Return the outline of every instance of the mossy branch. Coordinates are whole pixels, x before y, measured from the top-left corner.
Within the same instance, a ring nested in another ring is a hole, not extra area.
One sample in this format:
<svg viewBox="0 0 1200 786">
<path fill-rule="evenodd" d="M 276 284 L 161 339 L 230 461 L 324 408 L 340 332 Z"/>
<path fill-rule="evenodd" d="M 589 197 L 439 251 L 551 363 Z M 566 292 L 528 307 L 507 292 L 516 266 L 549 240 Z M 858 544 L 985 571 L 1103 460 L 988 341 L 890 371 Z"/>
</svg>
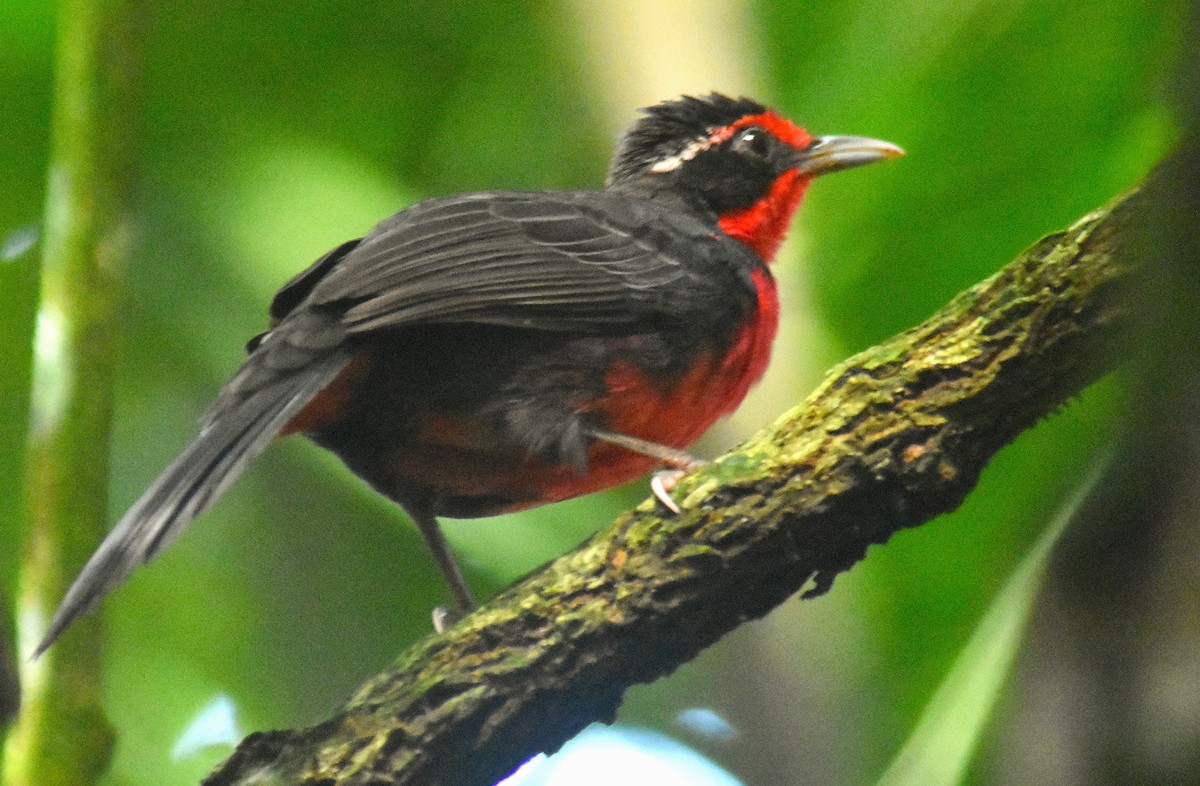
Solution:
<svg viewBox="0 0 1200 786">
<path fill-rule="evenodd" d="M 923 324 L 845 361 L 803 404 L 737 449 L 681 482 L 675 493 L 684 511 L 673 517 L 648 501 L 578 548 L 508 589 L 447 633 L 425 639 L 364 685 L 340 713 L 312 728 L 253 734 L 205 781 L 210 786 L 253 783 L 491 785 L 538 751 L 552 751 L 592 721 L 612 721 L 625 689 L 668 673 L 747 619 L 760 617 L 802 589 L 818 595 L 873 545 L 960 505 L 993 453 L 1113 366 L 1131 313 L 1131 270 L 1114 250 L 1135 211 L 1137 190 L 1037 243 L 995 276 L 963 293 Z"/>
</svg>

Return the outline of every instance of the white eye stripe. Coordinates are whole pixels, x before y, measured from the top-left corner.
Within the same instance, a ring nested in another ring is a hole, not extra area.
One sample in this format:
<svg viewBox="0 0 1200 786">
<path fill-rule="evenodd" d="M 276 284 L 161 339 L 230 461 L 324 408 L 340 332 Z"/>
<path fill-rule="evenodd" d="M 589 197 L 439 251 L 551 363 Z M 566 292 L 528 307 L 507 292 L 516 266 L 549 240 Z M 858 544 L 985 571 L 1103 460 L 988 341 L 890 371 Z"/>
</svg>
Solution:
<svg viewBox="0 0 1200 786">
<path fill-rule="evenodd" d="M 711 136 L 692 141 L 678 153 L 658 161 L 649 168 L 652 173 L 664 173 L 674 171 L 687 161 L 692 160 L 695 156 L 711 147 L 716 141 Z"/>
</svg>

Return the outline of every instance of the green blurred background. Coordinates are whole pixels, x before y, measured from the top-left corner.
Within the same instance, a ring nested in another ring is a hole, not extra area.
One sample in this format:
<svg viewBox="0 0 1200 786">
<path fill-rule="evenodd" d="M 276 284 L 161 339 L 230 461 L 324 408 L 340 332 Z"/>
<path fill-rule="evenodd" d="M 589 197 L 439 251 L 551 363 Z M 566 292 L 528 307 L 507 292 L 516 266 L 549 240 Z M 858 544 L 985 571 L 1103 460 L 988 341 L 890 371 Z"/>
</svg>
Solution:
<svg viewBox="0 0 1200 786">
<path fill-rule="evenodd" d="M 273 289 L 324 251 L 418 198 L 473 189 L 591 187 L 600 184 L 615 135 L 643 105 L 686 92 L 748 92 L 816 131 L 877 136 L 906 147 L 907 159 L 823 180 L 812 189 L 777 269 L 788 312 L 769 376 L 736 416 L 707 437 L 697 452 L 714 454 L 803 399 L 829 364 L 915 323 L 1035 241 L 1137 182 L 1178 137 L 1170 99 L 1187 10 L 1183 2 L 1141 0 L 1088 4 L 1058 0 L 847 0 L 843 2 L 391 2 L 182 1 L 146 4 L 144 98 L 136 193 L 139 230 L 124 303 L 111 493 L 114 520 L 191 436 L 200 411 L 241 359 L 243 342 L 262 328 Z M 359 682 L 429 630 L 429 609 L 445 601 L 443 584 L 404 517 L 319 450 L 296 439 L 276 447 L 170 551 L 111 597 L 102 610 L 110 624 L 106 705 L 120 737 L 110 784 L 195 784 L 230 748 L 175 749 L 185 729 L 217 696 L 228 696 L 241 732 L 314 722 L 345 700 Z M 961 510 L 878 547 L 819 601 L 791 601 L 761 622 L 750 623 L 668 679 L 630 692 L 619 720 L 655 728 L 700 749 L 748 784 L 870 782 L 892 757 L 991 597 L 1105 443 L 1122 410 L 1120 380 L 1105 380 L 1001 453 Z M 34 278 L 46 175 L 55 7 L 39 0 L 0 3 L 0 299 L 0 481 L 5 557 L 17 554 Z M 1038 620 L 968 778 L 972 783 L 1103 782 L 1072 702 L 1041 693 L 1055 656 Z M 449 523 L 448 536 L 484 595 L 571 547 L 647 492 L 639 485 L 499 520 Z M 678 720 L 690 708 L 711 708 L 735 733 L 704 736 Z M 1197 756 L 1194 745 L 1144 766 L 1164 779 Z M 1177 684 L 1198 695 L 1195 668 Z"/>
</svg>

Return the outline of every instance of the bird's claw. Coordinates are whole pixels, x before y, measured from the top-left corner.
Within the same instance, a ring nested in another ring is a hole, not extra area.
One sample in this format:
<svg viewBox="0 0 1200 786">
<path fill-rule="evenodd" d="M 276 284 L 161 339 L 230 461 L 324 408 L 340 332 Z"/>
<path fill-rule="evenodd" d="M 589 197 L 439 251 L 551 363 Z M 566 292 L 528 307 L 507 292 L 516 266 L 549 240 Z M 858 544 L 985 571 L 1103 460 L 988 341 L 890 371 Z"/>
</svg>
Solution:
<svg viewBox="0 0 1200 786">
<path fill-rule="evenodd" d="M 456 610 L 452 610 L 443 606 L 438 606 L 433 609 L 431 614 L 433 626 L 437 634 L 443 634 L 448 630 L 462 618 L 462 614 Z"/>
<path fill-rule="evenodd" d="M 650 485 L 653 496 L 670 511 L 675 514 L 681 513 L 681 509 L 672 496 L 671 493 L 680 478 L 685 474 L 686 470 L 682 469 L 664 469 L 656 472 L 651 476 Z"/>
</svg>

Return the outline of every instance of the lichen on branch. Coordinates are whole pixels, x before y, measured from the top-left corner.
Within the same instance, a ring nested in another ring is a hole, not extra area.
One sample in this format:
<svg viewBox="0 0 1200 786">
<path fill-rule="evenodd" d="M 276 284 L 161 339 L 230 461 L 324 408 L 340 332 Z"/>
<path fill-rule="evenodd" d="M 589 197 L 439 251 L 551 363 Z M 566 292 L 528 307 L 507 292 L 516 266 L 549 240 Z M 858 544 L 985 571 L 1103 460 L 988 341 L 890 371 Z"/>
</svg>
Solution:
<svg viewBox="0 0 1200 786">
<path fill-rule="evenodd" d="M 627 687 L 668 673 L 747 619 L 760 617 L 799 591 L 818 595 L 875 544 L 958 506 L 996 451 L 1112 367 L 1130 315 L 1130 270 L 1113 251 L 1140 198 L 1136 190 L 1039 242 L 994 276 L 963 293 L 924 323 L 841 363 L 806 401 L 740 447 L 681 481 L 675 493 L 684 510 L 674 517 L 649 500 L 580 546 L 505 591 L 446 633 L 423 640 L 365 684 L 339 714 L 312 728 L 253 734 L 205 782 L 211 786 L 273 782 L 492 785 L 536 752 L 554 750 L 593 720 L 611 721 Z"/>
</svg>

